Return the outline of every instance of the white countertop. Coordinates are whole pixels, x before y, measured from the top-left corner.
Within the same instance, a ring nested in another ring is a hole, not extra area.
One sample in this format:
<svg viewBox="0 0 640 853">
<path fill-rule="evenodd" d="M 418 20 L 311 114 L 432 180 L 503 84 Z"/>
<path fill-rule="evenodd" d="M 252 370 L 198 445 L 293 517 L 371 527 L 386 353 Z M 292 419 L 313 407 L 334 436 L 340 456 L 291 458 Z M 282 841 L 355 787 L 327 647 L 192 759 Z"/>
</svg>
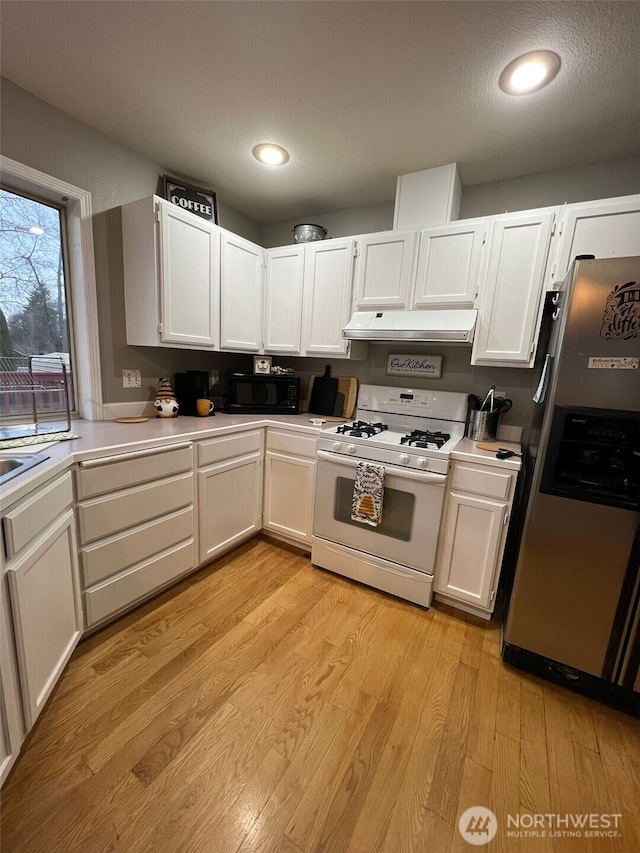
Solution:
<svg viewBox="0 0 640 853">
<path fill-rule="evenodd" d="M 151 418 L 145 423 L 118 423 L 114 421 L 92 421 L 77 419 L 72 421 L 71 432 L 78 435 L 77 439 L 61 441 L 53 445 L 32 445 L 28 447 L 0 449 L 0 456 L 45 455 L 47 460 L 7 481 L 2 487 L 0 498 L 0 507 L 5 508 L 29 493 L 38 483 L 62 472 L 76 462 L 118 452 L 158 447 L 190 440 L 204 439 L 235 431 L 269 426 L 274 427 L 281 426 L 292 430 L 318 435 L 323 427 L 311 425 L 309 414 L 293 415 L 233 415 L 217 412 L 215 416 L 205 417 Z"/>
<path fill-rule="evenodd" d="M 520 470 L 522 466 L 522 458 L 518 456 L 511 457 L 507 459 L 496 459 L 496 451 L 481 450 L 476 445 L 476 441 L 465 437 L 459 443 L 451 453 L 451 458 L 455 460 L 467 461 L 482 464 L 505 468 L 516 471 Z M 497 439 L 491 443 L 499 444 L 500 447 L 520 453 L 523 448 L 518 444 Z"/>
<path fill-rule="evenodd" d="M 27 495 L 38 483 L 62 472 L 75 462 L 117 452 L 145 449 L 191 440 L 206 439 L 234 431 L 256 428 L 281 426 L 293 430 L 317 435 L 325 428 L 335 425 L 334 421 L 318 426 L 312 424 L 308 413 L 293 416 L 229 415 L 218 411 L 215 416 L 207 417 L 150 418 L 147 422 L 131 424 L 108 421 L 90 421 L 79 419 L 72 421 L 72 430 L 79 438 L 60 442 L 52 446 L 34 445 L 27 448 L 0 450 L 2 456 L 43 454 L 49 459 L 7 481 L 2 488 L 0 507 L 4 508 Z M 452 459 L 470 461 L 520 471 L 522 458 L 516 457 L 504 460 L 496 459 L 495 452 L 477 449 L 475 441 L 464 437 L 451 454 Z M 499 441 L 500 446 L 520 452 L 520 445 Z"/>
</svg>

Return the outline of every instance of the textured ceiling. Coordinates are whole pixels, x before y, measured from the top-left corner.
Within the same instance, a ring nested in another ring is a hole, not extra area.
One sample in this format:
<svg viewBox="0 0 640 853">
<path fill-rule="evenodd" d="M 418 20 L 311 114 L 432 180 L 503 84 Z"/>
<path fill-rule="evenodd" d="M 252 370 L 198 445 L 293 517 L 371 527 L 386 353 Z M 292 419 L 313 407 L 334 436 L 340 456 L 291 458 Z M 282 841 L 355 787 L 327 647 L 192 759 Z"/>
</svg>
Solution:
<svg viewBox="0 0 640 853">
<path fill-rule="evenodd" d="M 418 2 L 231 0 L 146 0 L 11 1 L 2 3 L 1 71 L 5 77 L 54 106 L 159 164 L 163 169 L 216 189 L 222 201 L 260 223 L 392 200 L 397 175 L 457 161 L 464 186 L 640 153 L 640 2 L 530 2 L 526 0 Z M 549 87 L 528 97 L 511 97 L 498 90 L 497 79 L 506 62 L 531 49 L 554 49 L 562 58 L 561 72 Z M 291 151 L 290 164 L 279 169 L 263 167 L 250 157 L 254 144 L 275 141 Z"/>
</svg>

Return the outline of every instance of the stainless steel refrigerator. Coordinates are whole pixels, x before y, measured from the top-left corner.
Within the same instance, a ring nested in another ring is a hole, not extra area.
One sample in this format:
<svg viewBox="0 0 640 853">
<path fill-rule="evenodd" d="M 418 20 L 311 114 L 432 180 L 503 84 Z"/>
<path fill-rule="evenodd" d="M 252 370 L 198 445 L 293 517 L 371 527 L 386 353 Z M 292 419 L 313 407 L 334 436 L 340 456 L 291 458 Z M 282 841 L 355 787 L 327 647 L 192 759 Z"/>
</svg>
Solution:
<svg viewBox="0 0 640 853">
<path fill-rule="evenodd" d="M 563 285 L 553 295 L 553 326 L 541 381 L 536 393 L 534 466 L 522 536 L 503 638 L 503 660 L 640 717 L 640 257 L 597 260 L 577 260 Z"/>
</svg>

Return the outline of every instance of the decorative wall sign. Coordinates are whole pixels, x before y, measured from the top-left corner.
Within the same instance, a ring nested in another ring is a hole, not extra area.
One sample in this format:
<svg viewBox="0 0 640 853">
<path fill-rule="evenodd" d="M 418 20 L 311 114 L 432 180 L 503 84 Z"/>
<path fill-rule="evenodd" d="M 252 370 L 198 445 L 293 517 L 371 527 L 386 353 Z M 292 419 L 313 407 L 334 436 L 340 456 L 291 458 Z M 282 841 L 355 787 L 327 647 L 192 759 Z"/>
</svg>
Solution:
<svg viewBox="0 0 640 853">
<path fill-rule="evenodd" d="M 216 193 L 210 190 L 194 186 L 167 176 L 163 176 L 163 191 L 165 199 L 184 210 L 191 212 L 212 223 L 218 224 L 217 198 Z"/>
<path fill-rule="evenodd" d="M 440 379 L 442 370 L 442 355 L 422 355 L 400 354 L 388 354 L 386 370 L 387 375 L 397 375 L 436 378 Z"/>
<path fill-rule="evenodd" d="M 253 363 L 254 361 L 253 370 L 254 374 L 269 374 L 271 371 L 272 361 L 271 357 L 259 356 L 254 356 Z"/>
</svg>

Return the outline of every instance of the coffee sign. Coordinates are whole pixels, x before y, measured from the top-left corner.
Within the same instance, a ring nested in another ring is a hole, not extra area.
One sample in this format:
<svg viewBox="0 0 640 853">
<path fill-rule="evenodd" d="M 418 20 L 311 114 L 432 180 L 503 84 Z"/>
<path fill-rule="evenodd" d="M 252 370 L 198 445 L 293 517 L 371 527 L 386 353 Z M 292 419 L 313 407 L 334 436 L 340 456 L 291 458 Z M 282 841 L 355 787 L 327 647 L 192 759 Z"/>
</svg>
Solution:
<svg viewBox="0 0 640 853">
<path fill-rule="evenodd" d="M 184 210 L 193 213 L 210 222 L 217 224 L 218 222 L 216 194 L 212 191 L 201 188 L 163 176 L 164 196 L 167 200 Z"/>
</svg>

